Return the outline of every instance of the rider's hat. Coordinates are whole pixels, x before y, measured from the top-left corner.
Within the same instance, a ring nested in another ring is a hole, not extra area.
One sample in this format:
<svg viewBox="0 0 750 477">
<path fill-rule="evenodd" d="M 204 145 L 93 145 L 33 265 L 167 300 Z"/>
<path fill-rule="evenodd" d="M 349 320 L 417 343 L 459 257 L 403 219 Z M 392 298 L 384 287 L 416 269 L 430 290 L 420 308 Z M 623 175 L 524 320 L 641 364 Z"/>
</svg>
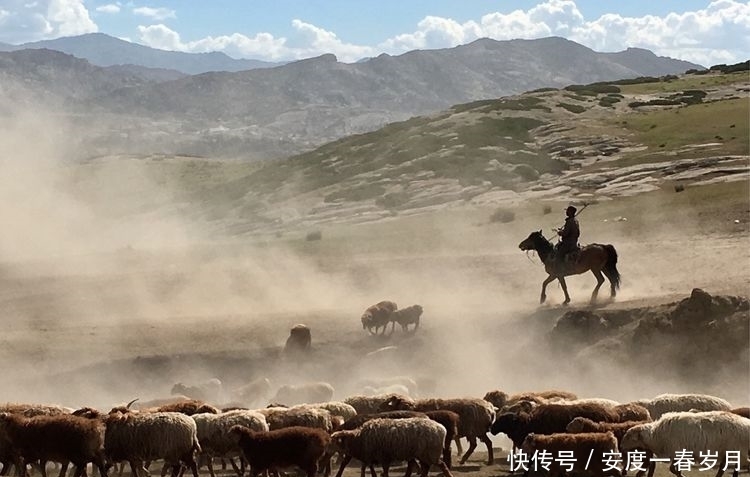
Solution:
<svg viewBox="0 0 750 477">
<path fill-rule="evenodd" d="M 572 212 L 574 215 L 577 211 L 577 208 L 574 206 L 571 205 L 567 207 L 565 211 L 567 212 L 565 213 Z"/>
</svg>

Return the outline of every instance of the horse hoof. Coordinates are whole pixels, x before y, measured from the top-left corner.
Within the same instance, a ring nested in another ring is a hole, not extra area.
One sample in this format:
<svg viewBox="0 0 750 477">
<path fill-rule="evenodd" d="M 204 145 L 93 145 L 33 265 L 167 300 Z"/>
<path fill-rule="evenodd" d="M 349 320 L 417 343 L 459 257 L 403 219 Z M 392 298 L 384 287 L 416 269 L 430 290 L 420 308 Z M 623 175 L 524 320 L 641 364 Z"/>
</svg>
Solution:
<svg viewBox="0 0 750 477">
<path fill-rule="evenodd" d="M 569 300 L 567 301 L 565 301 L 561 304 L 564 306 L 568 306 L 570 302 Z"/>
</svg>

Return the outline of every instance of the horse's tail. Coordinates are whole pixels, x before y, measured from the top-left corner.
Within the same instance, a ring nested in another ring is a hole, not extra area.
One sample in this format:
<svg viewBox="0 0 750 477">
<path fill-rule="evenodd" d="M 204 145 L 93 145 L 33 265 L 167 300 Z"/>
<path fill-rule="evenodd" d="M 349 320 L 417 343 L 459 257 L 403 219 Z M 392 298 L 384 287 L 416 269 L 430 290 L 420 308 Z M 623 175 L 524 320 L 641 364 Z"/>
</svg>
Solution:
<svg viewBox="0 0 750 477">
<path fill-rule="evenodd" d="M 608 244 L 603 246 L 607 254 L 607 260 L 603 269 L 603 271 L 610 280 L 615 289 L 620 289 L 621 278 L 620 274 L 616 267 L 618 259 L 617 253 L 613 245 Z"/>
</svg>

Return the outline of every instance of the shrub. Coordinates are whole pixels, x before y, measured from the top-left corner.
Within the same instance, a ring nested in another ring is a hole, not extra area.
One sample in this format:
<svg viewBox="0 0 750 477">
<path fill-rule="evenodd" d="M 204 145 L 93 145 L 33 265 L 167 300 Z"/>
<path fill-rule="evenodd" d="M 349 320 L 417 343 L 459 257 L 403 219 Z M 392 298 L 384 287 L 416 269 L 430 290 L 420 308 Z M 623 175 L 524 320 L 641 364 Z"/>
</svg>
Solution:
<svg viewBox="0 0 750 477">
<path fill-rule="evenodd" d="M 558 103 L 557 106 L 565 109 L 573 113 L 578 114 L 583 112 L 587 109 L 585 107 L 578 105 L 571 104 L 567 103 Z"/>
<path fill-rule="evenodd" d="M 498 222 L 503 223 L 508 223 L 514 221 L 515 217 L 515 213 L 513 211 L 503 208 L 499 208 L 494 211 L 490 217 L 490 222 L 494 223 Z"/>
<path fill-rule="evenodd" d="M 311 231 L 307 233 L 305 237 L 306 241 L 317 241 L 322 239 L 322 232 L 319 230 L 314 230 L 316 231 Z"/>
</svg>

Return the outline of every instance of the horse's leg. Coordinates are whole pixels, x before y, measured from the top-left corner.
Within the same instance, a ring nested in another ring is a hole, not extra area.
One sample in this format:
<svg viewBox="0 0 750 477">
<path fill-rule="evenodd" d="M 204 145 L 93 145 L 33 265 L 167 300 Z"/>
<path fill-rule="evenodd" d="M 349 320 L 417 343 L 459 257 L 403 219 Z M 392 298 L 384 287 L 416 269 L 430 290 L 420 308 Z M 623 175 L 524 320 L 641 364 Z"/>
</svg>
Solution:
<svg viewBox="0 0 750 477">
<path fill-rule="evenodd" d="M 564 276 L 559 276 L 561 277 L 558 277 L 559 282 L 563 290 L 565 296 L 565 300 L 562 305 L 566 305 L 571 301 L 568 292 L 567 287 Z"/>
<path fill-rule="evenodd" d="M 605 280 L 604 276 L 600 270 L 593 270 L 592 268 L 592 272 L 595 276 L 597 280 L 597 284 L 592 293 L 591 300 L 591 304 L 595 303 L 598 295 L 598 292 Z"/>
<path fill-rule="evenodd" d="M 549 275 L 544 281 L 542 285 L 541 297 L 540 298 L 540 304 L 544 303 L 546 299 L 546 288 L 548 284 L 552 282 L 552 281 L 556 278 L 551 275 Z"/>
</svg>

